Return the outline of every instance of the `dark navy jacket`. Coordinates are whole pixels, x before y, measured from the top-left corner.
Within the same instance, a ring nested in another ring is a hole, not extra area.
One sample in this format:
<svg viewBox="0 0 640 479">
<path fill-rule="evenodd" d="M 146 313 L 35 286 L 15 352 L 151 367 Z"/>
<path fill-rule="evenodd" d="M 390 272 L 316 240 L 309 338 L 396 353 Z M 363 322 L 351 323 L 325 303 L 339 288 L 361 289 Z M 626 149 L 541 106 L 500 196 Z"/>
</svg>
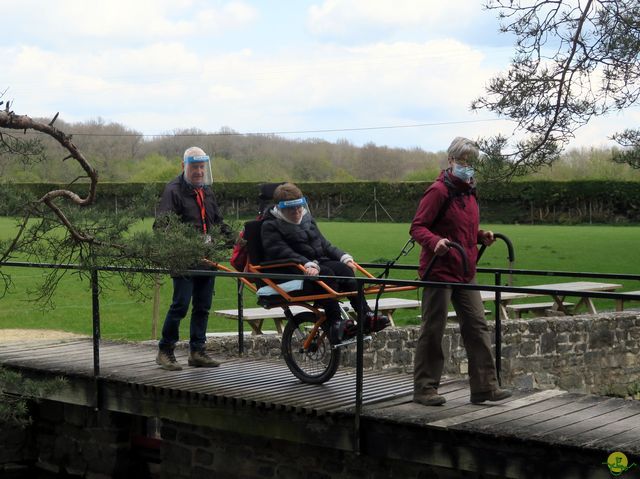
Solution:
<svg viewBox="0 0 640 479">
<path fill-rule="evenodd" d="M 160 226 L 162 216 L 168 213 L 173 213 L 179 216 L 182 222 L 193 225 L 198 231 L 203 232 L 201 213 L 200 208 L 197 202 L 194 187 L 186 182 L 181 174 L 167 184 L 162 194 L 156 213 L 156 220 L 154 223 L 154 229 Z M 231 228 L 225 224 L 217 203 L 214 193 L 210 187 L 204 187 L 207 232 L 211 231 L 213 225 L 219 225 L 224 235 L 231 239 Z"/>
<path fill-rule="evenodd" d="M 344 252 L 330 243 L 320 232 L 316 223 L 308 212 L 304 215 L 299 225 L 289 223 L 274 216 L 269 209 L 263 221 L 261 231 L 264 260 L 268 261 L 282 259 L 290 259 L 303 265 L 308 262 L 315 261 L 340 260 Z"/>
</svg>

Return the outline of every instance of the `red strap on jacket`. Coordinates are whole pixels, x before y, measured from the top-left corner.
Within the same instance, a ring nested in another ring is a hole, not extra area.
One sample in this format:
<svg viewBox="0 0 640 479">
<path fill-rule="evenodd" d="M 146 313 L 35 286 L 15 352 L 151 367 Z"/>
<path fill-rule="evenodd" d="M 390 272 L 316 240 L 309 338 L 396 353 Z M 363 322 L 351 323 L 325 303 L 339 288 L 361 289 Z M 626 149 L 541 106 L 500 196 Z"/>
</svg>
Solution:
<svg viewBox="0 0 640 479">
<path fill-rule="evenodd" d="M 196 188 L 195 190 L 196 200 L 200 209 L 201 218 L 202 222 L 203 233 L 207 234 L 206 212 L 204 198 L 204 190 L 201 188 Z"/>
</svg>

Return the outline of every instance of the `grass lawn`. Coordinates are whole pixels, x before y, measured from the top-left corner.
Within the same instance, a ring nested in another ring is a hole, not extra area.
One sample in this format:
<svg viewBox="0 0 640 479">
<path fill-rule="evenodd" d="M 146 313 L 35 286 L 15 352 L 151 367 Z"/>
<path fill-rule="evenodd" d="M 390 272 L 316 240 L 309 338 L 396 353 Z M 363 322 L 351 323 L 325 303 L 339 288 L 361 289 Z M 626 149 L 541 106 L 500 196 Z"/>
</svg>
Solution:
<svg viewBox="0 0 640 479">
<path fill-rule="evenodd" d="M 517 225 L 482 225 L 509 237 L 514 245 L 516 257 L 515 267 L 525 269 L 621 273 L 638 273 L 640 269 L 640 253 L 637 246 L 640 235 L 640 226 L 539 226 Z M 47 271 L 34 268 L 2 268 L 12 276 L 13 284 L 7 295 L 0 299 L 0 328 L 55 329 L 87 334 L 91 333 L 91 300 L 88 282 L 71 273 L 61 282 L 54 299 L 54 309 L 43 310 L 29 300 L 29 291 L 33 290 Z M 321 228 L 328 239 L 350 253 L 360 262 L 375 262 L 396 257 L 408 238 L 408 225 L 383 223 L 322 223 Z M 151 290 L 147 301 L 133 297 L 113 278 L 108 289 L 104 290 L 100 297 L 102 337 L 134 340 L 149 339 L 151 335 L 152 311 Z M 218 277 L 213 309 L 229 309 L 236 308 L 235 281 Z M 507 267 L 507 249 L 500 241 L 485 252 L 479 265 L 487 267 Z M 209 323 L 209 332 L 233 331 L 237 329 L 236 322 L 213 314 Z M 568 281 L 573 278 L 551 278 L 536 276 L 520 276 L 515 279 L 515 285 L 524 285 Z M 165 277 L 162 284 L 159 329 L 171 298 L 171 278 Z M 397 324 L 417 324 L 416 311 L 406 311 L 396 313 Z M 12 219 L 0 218 L 0 237 L 7 238 L 13 230 L 15 223 Z M 418 250 L 417 246 L 407 257 L 400 258 L 399 263 L 418 264 Z M 603 300 L 596 302 L 598 309 L 613 309 L 613 300 Z M 637 281 L 623 281 L 625 291 L 640 289 Z M 245 307 L 255 306 L 255 296 L 251 293 L 245 293 Z M 416 273 L 406 272 L 404 274 L 392 273 L 391 277 L 413 279 Z M 181 324 L 181 338 L 188 337 L 188 318 Z M 484 284 L 493 284 L 493 276 L 482 275 L 477 279 Z M 416 292 L 405 292 L 399 296 L 416 298 Z M 144 222 L 140 228 L 150 227 L 150 222 Z"/>
</svg>

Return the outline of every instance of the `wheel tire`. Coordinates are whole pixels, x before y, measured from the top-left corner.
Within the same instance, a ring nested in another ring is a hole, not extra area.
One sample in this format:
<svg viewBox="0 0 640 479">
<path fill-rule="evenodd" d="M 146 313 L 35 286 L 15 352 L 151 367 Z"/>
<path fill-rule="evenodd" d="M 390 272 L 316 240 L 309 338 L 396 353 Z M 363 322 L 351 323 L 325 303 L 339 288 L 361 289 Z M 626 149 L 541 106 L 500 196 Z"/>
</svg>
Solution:
<svg viewBox="0 0 640 479">
<path fill-rule="evenodd" d="M 327 335 L 320 329 L 308 351 L 302 351 L 302 346 L 309 332 L 317 320 L 316 314 L 310 312 L 301 312 L 287 322 L 283 333 L 281 347 L 285 362 L 293 375 L 303 382 L 311 384 L 321 384 L 331 379 L 336 372 L 340 362 L 341 349 L 332 349 Z"/>
</svg>

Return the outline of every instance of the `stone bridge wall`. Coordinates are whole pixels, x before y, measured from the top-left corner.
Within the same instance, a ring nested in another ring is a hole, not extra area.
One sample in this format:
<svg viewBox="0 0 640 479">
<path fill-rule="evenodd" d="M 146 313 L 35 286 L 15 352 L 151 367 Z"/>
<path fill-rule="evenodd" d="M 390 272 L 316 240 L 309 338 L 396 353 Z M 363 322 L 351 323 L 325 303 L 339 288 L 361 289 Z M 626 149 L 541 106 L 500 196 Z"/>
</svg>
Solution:
<svg viewBox="0 0 640 479">
<path fill-rule="evenodd" d="M 558 387 L 565 390 L 583 393 L 629 395 L 640 391 L 640 312 L 629 311 L 618 313 L 508 320 L 502 322 L 502 382 L 507 385 L 546 389 Z M 385 369 L 412 372 L 416 343 L 420 328 L 416 327 L 389 328 L 375 335 L 373 341 L 365 344 L 364 363 L 366 369 Z M 455 321 L 448 324 L 444 338 L 445 374 L 452 377 L 464 376 L 467 371 L 467 360 L 458 325 Z M 245 351 L 247 356 L 280 358 L 280 337 L 275 335 L 245 337 Z M 208 347 L 215 354 L 237 354 L 237 337 L 217 337 L 208 339 Z M 355 366 L 355 346 L 351 346 L 343 356 L 343 365 Z M 488 321 L 493 335 L 493 321 Z"/>
</svg>

